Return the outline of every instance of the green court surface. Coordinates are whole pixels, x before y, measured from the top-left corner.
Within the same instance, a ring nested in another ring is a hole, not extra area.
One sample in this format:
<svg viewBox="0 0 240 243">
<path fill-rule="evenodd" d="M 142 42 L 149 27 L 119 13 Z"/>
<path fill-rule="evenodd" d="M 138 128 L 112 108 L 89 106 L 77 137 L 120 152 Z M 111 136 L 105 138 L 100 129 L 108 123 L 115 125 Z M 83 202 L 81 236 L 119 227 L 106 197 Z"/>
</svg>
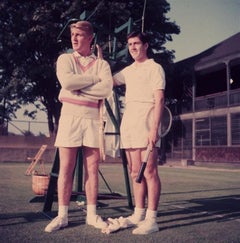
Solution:
<svg viewBox="0 0 240 243">
<path fill-rule="evenodd" d="M 49 222 L 50 218 L 57 214 L 57 202 L 54 201 L 51 212 L 43 213 L 44 197 L 34 195 L 32 188 L 32 180 L 31 176 L 25 176 L 24 173 L 28 166 L 28 163 L 0 163 L 0 242 L 94 242 L 143 242 L 147 243 L 152 242 L 185 242 L 231 242 L 235 243 L 240 242 L 240 170 L 234 169 L 201 168 L 196 166 L 186 167 L 179 167 L 159 166 L 159 173 L 161 177 L 162 187 L 162 193 L 160 202 L 157 222 L 159 226 L 159 232 L 144 236 L 132 235 L 132 229 L 125 229 L 108 235 L 104 234 L 99 230 L 86 225 L 85 222 L 85 206 L 79 206 L 73 199 L 71 202 L 69 216 L 69 227 L 54 233 L 45 233 L 44 228 Z M 114 218 L 131 214 L 132 210 L 128 207 L 123 172 L 121 164 L 101 164 L 100 169 L 112 192 L 111 193 L 100 176 L 100 180 L 99 193 L 108 196 L 99 198 L 99 204 L 98 213 L 106 219 L 110 217 Z M 115 194 L 123 196 L 116 199 L 110 197 Z M 52 165 L 48 164 L 46 168 L 50 171 Z"/>
</svg>

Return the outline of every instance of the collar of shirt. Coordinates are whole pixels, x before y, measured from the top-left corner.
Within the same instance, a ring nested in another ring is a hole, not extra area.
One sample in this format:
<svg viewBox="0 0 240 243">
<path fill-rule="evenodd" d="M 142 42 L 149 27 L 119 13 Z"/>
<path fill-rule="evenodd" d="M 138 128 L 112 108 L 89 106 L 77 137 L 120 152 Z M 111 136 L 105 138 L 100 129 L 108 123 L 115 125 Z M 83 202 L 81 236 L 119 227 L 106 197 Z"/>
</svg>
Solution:
<svg viewBox="0 0 240 243">
<path fill-rule="evenodd" d="M 75 51 L 74 54 L 75 57 L 77 57 L 81 65 L 85 67 L 86 66 L 94 60 L 96 59 L 96 58 L 95 54 L 92 53 L 91 55 L 87 56 L 83 56 L 79 54 L 79 53 Z"/>
<path fill-rule="evenodd" d="M 140 68 L 142 68 L 140 69 L 147 67 L 145 66 L 152 62 L 153 59 L 149 59 L 149 58 L 144 61 L 145 62 L 140 63 L 134 62 L 132 63 L 133 67 L 137 69 Z"/>
</svg>

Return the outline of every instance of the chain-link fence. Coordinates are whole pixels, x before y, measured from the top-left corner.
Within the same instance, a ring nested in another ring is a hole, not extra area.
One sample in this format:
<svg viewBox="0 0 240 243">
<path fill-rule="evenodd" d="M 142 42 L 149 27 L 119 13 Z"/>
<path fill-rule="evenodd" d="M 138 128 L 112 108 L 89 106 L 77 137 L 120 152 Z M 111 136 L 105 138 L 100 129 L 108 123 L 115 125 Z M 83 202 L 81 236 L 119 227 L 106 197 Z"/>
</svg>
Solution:
<svg viewBox="0 0 240 243">
<path fill-rule="evenodd" d="M 11 121 L 5 122 L 5 123 L 1 125 L 0 129 L 1 135 L 15 134 L 18 135 L 31 135 L 38 136 L 40 135 L 49 136 L 49 134 L 48 123 L 43 121 L 35 121 L 17 120 L 13 120 Z"/>
</svg>

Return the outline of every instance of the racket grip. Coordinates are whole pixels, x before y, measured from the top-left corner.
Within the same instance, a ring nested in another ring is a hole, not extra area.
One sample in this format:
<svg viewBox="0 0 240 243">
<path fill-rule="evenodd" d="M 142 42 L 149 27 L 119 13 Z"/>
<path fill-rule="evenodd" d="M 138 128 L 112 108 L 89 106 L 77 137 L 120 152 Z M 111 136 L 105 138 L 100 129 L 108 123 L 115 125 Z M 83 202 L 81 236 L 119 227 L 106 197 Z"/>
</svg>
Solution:
<svg viewBox="0 0 240 243">
<path fill-rule="evenodd" d="M 137 183 L 141 183 L 143 176 L 147 163 L 146 162 L 142 162 L 141 167 L 140 169 L 137 177 L 136 180 Z"/>
</svg>

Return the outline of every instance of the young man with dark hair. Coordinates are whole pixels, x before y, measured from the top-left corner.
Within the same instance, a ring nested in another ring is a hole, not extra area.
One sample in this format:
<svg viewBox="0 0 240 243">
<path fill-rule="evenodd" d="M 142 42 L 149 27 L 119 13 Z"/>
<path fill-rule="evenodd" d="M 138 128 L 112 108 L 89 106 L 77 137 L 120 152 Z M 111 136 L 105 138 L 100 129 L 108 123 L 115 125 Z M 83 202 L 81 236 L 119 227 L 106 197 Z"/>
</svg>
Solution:
<svg viewBox="0 0 240 243">
<path fill-rule="evenodd" d="M 158 132 L 164 106 L 165 73 L 160 64 L 156 63 L 153 59 L 148 59 L 147 52 L 149 45 L 149 39 L 147 34 L 139 32 L 132 32 L 127 38 L 129 52 L 134 61 L 133 63 L 114 75 L 114 84 L 119 85 L 126 84 L 125 109 L 121 124 L 121 146 L 125 149 L 132 181 L 135 204 L 134 214 L 126 218 L 121 218 L 121 223 L 126 228 L 136 226 L 132 234 L 148 234 L 159 230 L 156 220 L 157 215 L 157 211 L 161 190 L 161 184 L 158 172 L 158 162 L 157 164 L 158 148 L 160 145 L 160 141 Z M 148 145 L 152 151 L 149 157 L 142 182 L 140 183 L 135 182 L 146 151 Z M 147 209 L 145 212 L 145 201 L 147 198 Z"/>
</svg>

